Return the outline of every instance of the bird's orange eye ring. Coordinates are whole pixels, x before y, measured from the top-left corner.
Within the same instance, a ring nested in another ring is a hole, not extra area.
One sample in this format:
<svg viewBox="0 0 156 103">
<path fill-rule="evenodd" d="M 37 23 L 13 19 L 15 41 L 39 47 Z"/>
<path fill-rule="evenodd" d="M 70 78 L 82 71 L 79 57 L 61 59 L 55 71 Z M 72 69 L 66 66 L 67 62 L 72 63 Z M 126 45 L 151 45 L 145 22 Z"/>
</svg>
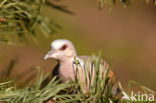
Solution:
<svg viewBox="0 0 156 103">
<path fill-rule="evenodd" d="M 68 46 L 66 44 L 64 45 L 60 48 L 61 51 L 65 50 Z"/>
</svg>

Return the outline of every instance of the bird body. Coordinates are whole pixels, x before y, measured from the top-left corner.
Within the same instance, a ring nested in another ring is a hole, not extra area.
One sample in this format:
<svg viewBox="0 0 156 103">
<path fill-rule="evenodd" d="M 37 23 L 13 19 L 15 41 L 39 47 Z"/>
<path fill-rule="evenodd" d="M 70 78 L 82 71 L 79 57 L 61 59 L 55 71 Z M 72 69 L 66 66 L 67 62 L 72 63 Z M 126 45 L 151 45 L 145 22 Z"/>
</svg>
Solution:
<svg viewBox="0 0 156 103">
<path fill-rule="evenodd" d="M 75 80 L 77 77 L 79 80 L 79 81 L 83 86 L 86 92 L 89 88 L 89 85 L 93 83 L 95 74 L 96 72 L 96 68 L 95 70 L 96 63 L 94 63 L 94 60 L 98 61 L 99 59 L 99 76 L 104 77 L 102 76 L 106 76 L 106 71 L 107 73 L 108 69 L 109 66 L 107 62 L 101 59 L 99 58 L 101 57 L 91 56 L 77 56 L 77 54 L 74 45 L 68 40 L 63 39 L 59 39 L 54 41 L 51 43 L 51 49 L 44 58 L 44 59 L 53 58 L 57 60 L 58 62 L 58 63 L 54 69 L 53 71 L 53 75 L 57 75 L 62 81 L 63 82 L 67 82 L 71 80 Z M 112 71 L 110 71 L 108 76 L 112 79 L 114 76 Z M 88 73 L 86 76 L 86 72 Z M 86 82 L 87 80 L 87 84 L 85 84 Z"/>
</svg>

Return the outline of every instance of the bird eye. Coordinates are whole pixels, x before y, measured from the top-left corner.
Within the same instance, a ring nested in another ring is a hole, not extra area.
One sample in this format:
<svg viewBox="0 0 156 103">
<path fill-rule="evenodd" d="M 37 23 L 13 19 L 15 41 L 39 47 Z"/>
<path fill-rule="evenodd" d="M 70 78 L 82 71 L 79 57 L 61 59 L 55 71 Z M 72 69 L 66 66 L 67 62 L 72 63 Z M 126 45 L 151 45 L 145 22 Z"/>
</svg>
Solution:
<svg viewBox="0 0 156 103">
<path fill-rule="evenodd" d="M 65 50 L 68 46 L 67 45 L 63 45 L 60 49 L 61 51 Z"/>
</svg>

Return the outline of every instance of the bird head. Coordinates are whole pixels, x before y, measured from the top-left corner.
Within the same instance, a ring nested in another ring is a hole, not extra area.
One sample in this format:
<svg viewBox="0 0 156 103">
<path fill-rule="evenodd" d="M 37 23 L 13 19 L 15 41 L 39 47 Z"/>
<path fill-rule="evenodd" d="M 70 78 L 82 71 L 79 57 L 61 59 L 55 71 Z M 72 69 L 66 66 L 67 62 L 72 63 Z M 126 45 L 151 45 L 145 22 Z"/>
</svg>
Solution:
<svg viewBox="0 0 156 103">
<path fill-rule="evenodd" d="M 57 60 L 60 61 L 65 61 L 69 59 L 69 58 L 73 58 L 73 57 L 77 56 L 75 48 L 73 44 L 69 40 L 61 39 L 56 39 L 58 40 L 54 40 L 51 44 L 51 50 L 45 55 L 44 60 L 49 59 L 47 58 L 52 58 Z"/>
</svg>

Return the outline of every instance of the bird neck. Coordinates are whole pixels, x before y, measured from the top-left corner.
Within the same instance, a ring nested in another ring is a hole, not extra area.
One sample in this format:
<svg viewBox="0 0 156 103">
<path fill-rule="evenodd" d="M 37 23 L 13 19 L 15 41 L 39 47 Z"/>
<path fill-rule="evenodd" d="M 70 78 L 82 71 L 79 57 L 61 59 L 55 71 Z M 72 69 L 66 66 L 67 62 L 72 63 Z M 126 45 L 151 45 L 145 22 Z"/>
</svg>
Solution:
<svg viewBox="0 0 156 103">
<path fill-rule="evenodd" d="M 62 65 L 68 65 L 73 63 L 74 59 L 74 57 L 76 57 L 78 56 L 74 56 L 72 57 L 65 58 L 61 60 L 59 60 L 59 63 Z"/>
</svg>

